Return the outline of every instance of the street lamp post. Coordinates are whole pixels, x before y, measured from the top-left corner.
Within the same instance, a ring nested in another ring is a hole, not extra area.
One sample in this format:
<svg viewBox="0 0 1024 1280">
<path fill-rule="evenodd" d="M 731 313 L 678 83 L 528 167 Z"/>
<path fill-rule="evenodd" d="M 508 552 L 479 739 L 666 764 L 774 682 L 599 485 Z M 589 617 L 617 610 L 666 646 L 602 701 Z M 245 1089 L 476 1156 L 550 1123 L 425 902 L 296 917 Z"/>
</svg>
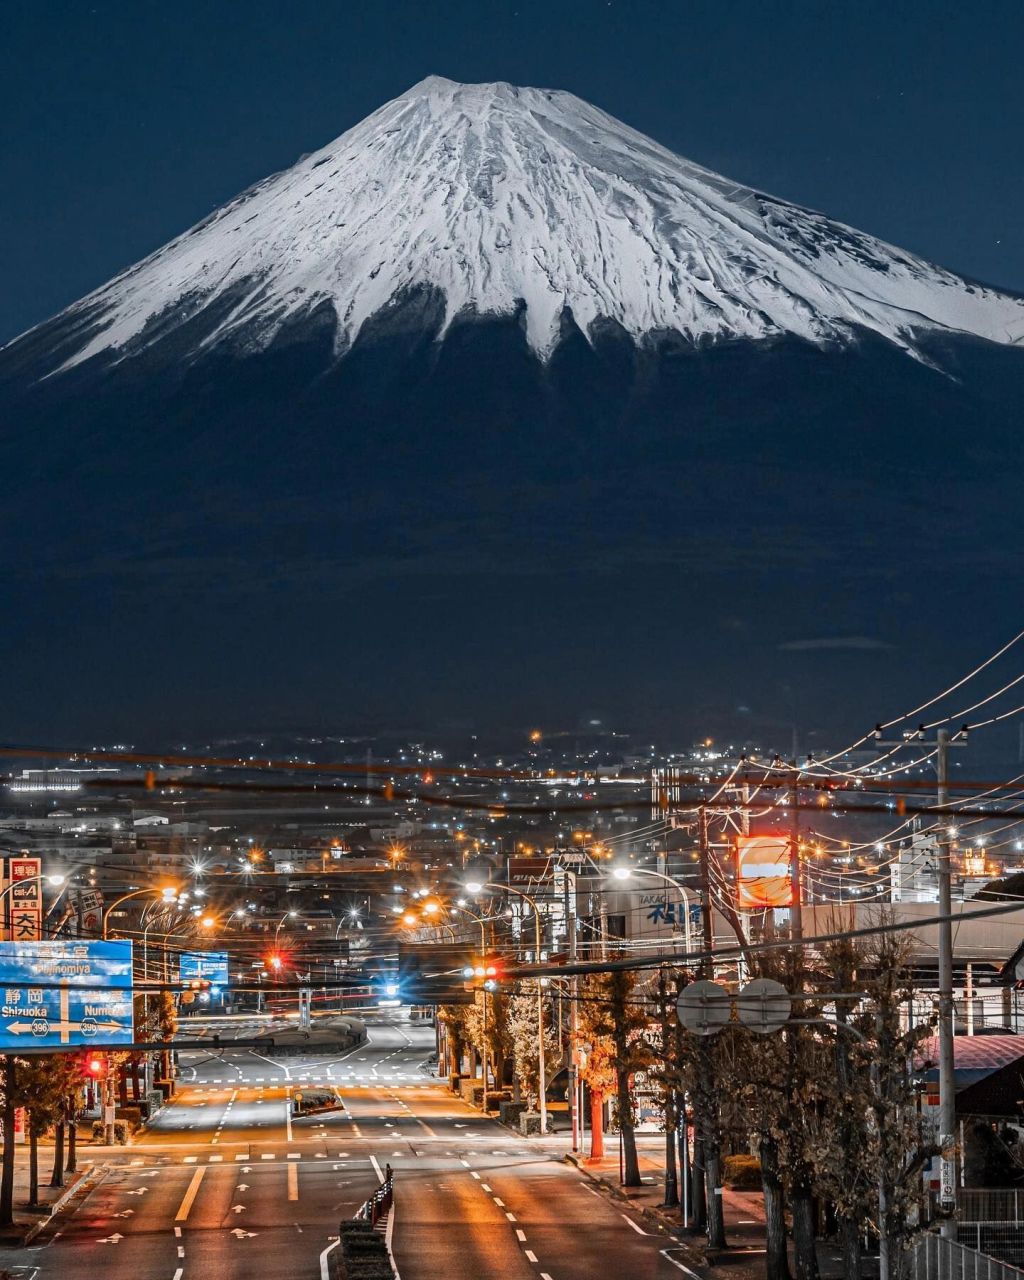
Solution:
<svg viewBox="0 0 1024 1280">
<path fill-rule="evenodd" d="M 485 982 L 483 989 L 483 1004 L 482 1013 L 483 1035 L 484 1042 L 483 1047 L 484 1053 L 482 1065 L 482 1099 L 484 1112 L 487 1113 L 488 1095 L 488 1083 L 489 1055 L 487 1043 L 488 1007 L 488 990 Z M 451 912 L 461 911 L 479 924 L 481 935 L 481 964 L 484 960 L 486 952 L 486 932 L 485 917 L 480 916 L 464 907 L 454 907 Z M 453 941 L 455 941 L 455 930 L 450 926 L 446 926 L 452 929 Z M 496 1081 L 500 1089 L 502 1082 Z"/>
<path fill-rule="evenodd" d="M 690 910 L 690 903 L 688 891 L 674 878 L 664 873 L 652 869 L 627 866 L 618 866 L 612 869 L 612 877 L 618 880 L 627 880 L 633 875 L 646 875 L 658 878 L 673 886 L 681 896 L 684 912 L 684 945 L 688 955 L 691 950 Z"/>
<path fill-rule="evenodd" d="M 179 894 L 179 889 L 173 886 L 167 886 L 161 889 L 157 889 L 150 887 L 143 888 L 129 892 L 115 899 L 103 913 L 102 919 L 101 936 L 105 941 L 108 936 L 108 924 L 111 913 L 123 902 L 135 897 L 149 894 L 160 895 L 165 903 L 169 903 L 175 900 Z"/>
<path fill-rule="evenodd" d="M 546 1079 L 544 1045 L 543 996 L 543 989 L 541 980 L 538 976 L 537 983 L 538 1060 L 540 1127 L 542 1136 L 547 1133 Z M 478 893 L 486 889 L 496 892 L 510 892 L 530 902 L 534 914 L 535 946 L 534 962 L 540 964 L 542 946 L 541 919 L 539 905 L 532 895 L 506 884 L 500 885 L 483 884 L 476 882 L 465 885 L 469 893 Z"/>
</svg>

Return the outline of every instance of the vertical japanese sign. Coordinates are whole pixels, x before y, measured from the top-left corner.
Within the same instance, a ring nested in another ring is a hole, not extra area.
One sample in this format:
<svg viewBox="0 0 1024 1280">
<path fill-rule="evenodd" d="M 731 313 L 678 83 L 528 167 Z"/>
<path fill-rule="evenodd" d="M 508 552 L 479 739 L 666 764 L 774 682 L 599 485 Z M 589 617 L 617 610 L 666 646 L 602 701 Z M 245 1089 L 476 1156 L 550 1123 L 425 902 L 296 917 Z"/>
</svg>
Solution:
<svg viewBox="0 0 1024 1280">
<path fill-rule="evenodd" d="M 10 891 L 7 896 L 9 902 L 8 915 L 10 922 L 9 938 L 13 941 L 34 941 L 40 939 L 42 932 L 42 895 L 40 874 L 41 862 L 38 857 L 10 857 L 9 862 Z"/>
</svg>

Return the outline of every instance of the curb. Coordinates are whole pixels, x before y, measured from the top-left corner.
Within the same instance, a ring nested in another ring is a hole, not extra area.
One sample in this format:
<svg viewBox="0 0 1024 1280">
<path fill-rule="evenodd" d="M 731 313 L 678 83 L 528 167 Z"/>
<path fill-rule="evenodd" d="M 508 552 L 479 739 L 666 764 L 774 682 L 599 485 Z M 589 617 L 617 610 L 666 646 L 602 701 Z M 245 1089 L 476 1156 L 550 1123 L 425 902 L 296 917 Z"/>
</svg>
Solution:
<svg viewBox="0 0 1024 1280">
<path fill-rule="evenodd" d="M 656 1227 L 676 1241 L 678 1247 L 688 1251 L 688 1261 L 696 1265 L 708 1267 L 712 1265 L 705 1249 L 691 1238 L 684 1235 L 682 1224 L 653 1208 L 638 1205 L 605 1178 L 586 1169 L 586 1157 L 568 1152 L 563 1158 L 564 1162 L 573 1166 L 612 1199 L 623 1205 L 628 1205 L 631 1210 L 647 1223 Z"/>
<path fill-rule="evenodd" d="M 32 1242 L 36 1237 L 66 1205 L 73 1197 L 80 1193 L 87 1195 L 98 1186 L 109 1173 L 109 1166 L 93 1166 L 75 1175 L 75 1179 L 59 1198 L 49 1206 L 49 1212 L 31 1226 L 21 1241 L 23 1247 Z"/>
</svg>

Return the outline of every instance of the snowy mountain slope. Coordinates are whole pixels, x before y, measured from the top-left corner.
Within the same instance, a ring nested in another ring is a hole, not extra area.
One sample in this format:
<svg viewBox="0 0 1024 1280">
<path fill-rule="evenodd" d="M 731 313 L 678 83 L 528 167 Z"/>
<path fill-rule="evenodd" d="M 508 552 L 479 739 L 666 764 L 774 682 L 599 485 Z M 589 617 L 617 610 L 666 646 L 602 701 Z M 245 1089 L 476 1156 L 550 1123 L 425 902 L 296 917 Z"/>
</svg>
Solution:
<svg viewBox="0 0 1024 1280">
<path fill-rule="evenodd" d="M 787 334 L 825 345 L 865 328 L 912 349 L 915 332 L 947 329 L 1005 344 L 1024 342 L 1024 300 L 970 282 L 816 213 L 735 184 L 676 155 L 571 94 L 498 84 L 464 85 L 432 76 L 384 106 L 332 143 L 253 187 L 189 231 L 70 308 L 61 318 L 76 337 L 62 353 L 65 369 L 102 353 L 116 360 L 153 344 L 205 310 L 212 319 L 198 344 L 257 351 L 327 302 L 336 316 L 335 351 L 345 351 L 367 320 L 415 287 L 431 286 L 445 295 L 446 326 L 461 313 L 509 315 L 524 303 L 529 346 L 546 359 L 557 343 L 566 307 L 584 332 L 600 317 L 615 321 L 634 337 L 671 330 L 696 343 L 732 338 L 762 339 Z"/>
</svg>

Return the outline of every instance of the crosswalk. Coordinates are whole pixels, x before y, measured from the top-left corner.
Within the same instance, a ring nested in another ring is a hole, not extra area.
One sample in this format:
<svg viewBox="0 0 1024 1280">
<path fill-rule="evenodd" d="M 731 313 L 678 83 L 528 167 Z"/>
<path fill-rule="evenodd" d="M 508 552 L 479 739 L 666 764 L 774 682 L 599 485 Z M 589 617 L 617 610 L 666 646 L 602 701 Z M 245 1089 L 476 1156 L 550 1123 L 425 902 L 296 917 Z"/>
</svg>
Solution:
<svg viewBox="0 0 1024 1280">
<path fill-rule="evenodd" d="M 186 1082 L 200 1087 L 206 1085 L 284 1085 L 296 1083 L 334 1085 L 360 1083 L 382 1083 L 391 1084 L 416 1078 L 415 1073 L 389 1072 L 386 1077 L 383 1073 L 349 1072 L 335 1074 L 305 1073 L 271 1077 L 263 1076 L 204 1077 L 193 1082 Z M 430 1084 L 417 1084 L 402 1085 L 407 1089 L 423 1091 L 437 1090 L 441 1082 Z"/>
</svg>

